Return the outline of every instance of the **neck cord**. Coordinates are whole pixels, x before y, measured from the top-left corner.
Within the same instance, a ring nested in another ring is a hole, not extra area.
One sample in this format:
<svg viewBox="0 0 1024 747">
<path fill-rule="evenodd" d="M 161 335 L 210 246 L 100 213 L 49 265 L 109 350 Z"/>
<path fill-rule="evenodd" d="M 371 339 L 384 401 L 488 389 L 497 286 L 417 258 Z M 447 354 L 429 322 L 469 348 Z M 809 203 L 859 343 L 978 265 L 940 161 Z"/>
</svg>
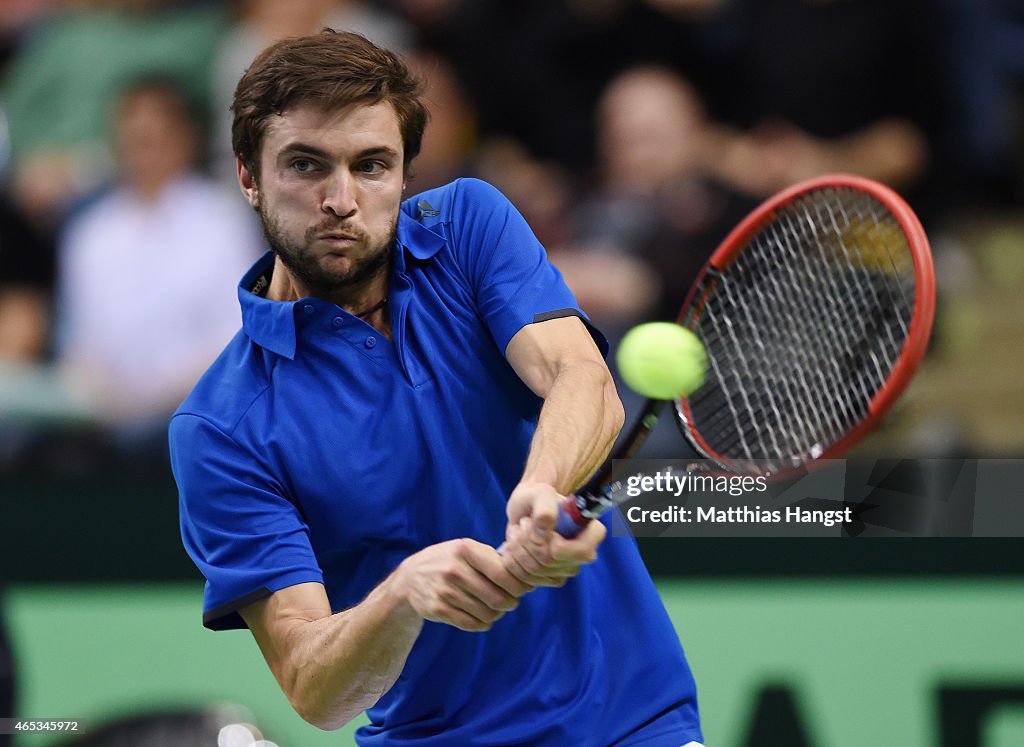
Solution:
<svg viewBox="0 0 1024 747">
<path fill-rule="evenodd" d="M 353 314 L 359 318 L 364 318 L 378 310 L 383 308 L 388 303 L 388 299 L 385 295 L 379 302 L 363 311 Z"/>
</svg>

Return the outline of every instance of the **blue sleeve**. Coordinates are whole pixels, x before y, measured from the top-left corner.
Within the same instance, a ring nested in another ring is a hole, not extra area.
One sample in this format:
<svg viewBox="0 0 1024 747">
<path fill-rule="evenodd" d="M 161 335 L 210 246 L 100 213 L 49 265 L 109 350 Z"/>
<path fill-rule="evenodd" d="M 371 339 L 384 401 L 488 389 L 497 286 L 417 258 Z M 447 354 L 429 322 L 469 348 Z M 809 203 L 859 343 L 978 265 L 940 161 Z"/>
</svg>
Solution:
<svg viewBox="0 0 1024 747">
<path fill-rule="evenodd" d="M 478 309 L 500 349 L 504 352 L 511 338 L 526 325 L 563 316 L 578 316 L 587 326 L 603 354 L 607 354 L 607 343 L 601 333 L 592 327 L 557 269 L 548 260 L 544 249 L 523 217 L 505 196 L 492 186 L 478 179 L 460 179 L 456 184 L 457 191 L 452 209 L 453 247 L 460 263 L 466 271 L 476 297 Z"/>
<path fill-rule="evenodd" d="M 244 451 L 232 438 L 204 418 L 181 413 L 172 419 L 169 432 L 171 465 L 179 491 L 181 533 L 186 550 L 205 578 L 203 625 L 213 630 L 246 627 L 237 610 L 283 588 L 303 582 L 324 582 L 310 543 L 308 528 L 300 512 L 262 468 L 257 457 Z"/>
</svg>

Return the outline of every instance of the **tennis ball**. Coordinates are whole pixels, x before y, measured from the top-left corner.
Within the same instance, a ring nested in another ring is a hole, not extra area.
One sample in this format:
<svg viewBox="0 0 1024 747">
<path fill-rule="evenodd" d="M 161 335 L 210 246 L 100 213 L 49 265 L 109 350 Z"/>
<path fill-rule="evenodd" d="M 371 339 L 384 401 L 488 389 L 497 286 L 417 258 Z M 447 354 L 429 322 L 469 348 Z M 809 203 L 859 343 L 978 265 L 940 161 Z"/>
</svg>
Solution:
<svg viewBox="0 0 1024 747">
<path fill-rule="evenodd" d="M 637 393 L 650 398 L 668 400 L 692 394 L 703 384 L 707 367 L 707 354 L 699 338 L 691 331 L 674 323 L 662 322 L 653 322 L 636 326 L 625 335 L 619 345 L 616 356 L 619 371 L 626 384 Z"/>
</svg>

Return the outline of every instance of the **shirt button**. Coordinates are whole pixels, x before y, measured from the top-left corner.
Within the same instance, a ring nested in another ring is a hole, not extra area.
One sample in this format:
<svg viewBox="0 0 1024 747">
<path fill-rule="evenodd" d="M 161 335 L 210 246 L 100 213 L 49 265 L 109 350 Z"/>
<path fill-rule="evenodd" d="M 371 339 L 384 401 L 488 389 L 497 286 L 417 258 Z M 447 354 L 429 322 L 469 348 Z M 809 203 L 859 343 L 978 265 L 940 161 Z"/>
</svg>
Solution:
<svg viewBox="0 0 1024 747">
<path fill-rule="evenodd" d="M 303 308 L 303 311 L 307 314 L 313 313 L 314 309 L 313 305 L 309 304 L 305 304 Z"/>
<path fill-rule="evenodd" d="M 343 324 L 343 318 L 339 316 L 332 318 L 332 323 L 334 327 L 341 327 Z"/>
<path fill-rule="evenodd" d="M 368 348 L 374 348 L 377 343 L 375 336 L 368 336 L 365 341 L 365 346 Z"/>
</svg>

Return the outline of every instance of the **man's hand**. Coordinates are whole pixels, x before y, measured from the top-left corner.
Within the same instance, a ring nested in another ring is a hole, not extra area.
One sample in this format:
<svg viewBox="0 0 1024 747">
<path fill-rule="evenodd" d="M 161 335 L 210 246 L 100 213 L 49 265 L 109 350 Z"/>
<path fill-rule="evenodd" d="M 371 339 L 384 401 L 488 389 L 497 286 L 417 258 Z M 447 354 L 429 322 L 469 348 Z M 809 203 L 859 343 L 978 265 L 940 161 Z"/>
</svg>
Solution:
<svg viewBox="0 0 1024 747">
<path fill-rule="evenodd" d="M 578 574 L 582 565 L 593 562 L 597 558 L 596 548 L 604 539 L 606 530 L 601 522 L 591 521 L 578 536 L 570 540 L 562 537 L 554 531 L 560 505 L 566 498 L 549 485 L 538 483 L 520 483 L 510 497 L 507 508 L 509 521 L 502 553 L 505 567 L 511 575 L 524 584 L 555 587 L 564 585 L 568 579 Z"/>
<path fill-rule="evenodd" d="M 470 539 L 458 539 L 430 546 L 406 559 L 395 572 L 393 579 L 399 592 L 422 619 L 449 624 L 466 631 L 487 631 L 502 615 L 518 606 L 518 598 L 534 588 L 533 584 L 518 578 L 507 570 L 501 557 L 494 548 Z"/>
</svg>

